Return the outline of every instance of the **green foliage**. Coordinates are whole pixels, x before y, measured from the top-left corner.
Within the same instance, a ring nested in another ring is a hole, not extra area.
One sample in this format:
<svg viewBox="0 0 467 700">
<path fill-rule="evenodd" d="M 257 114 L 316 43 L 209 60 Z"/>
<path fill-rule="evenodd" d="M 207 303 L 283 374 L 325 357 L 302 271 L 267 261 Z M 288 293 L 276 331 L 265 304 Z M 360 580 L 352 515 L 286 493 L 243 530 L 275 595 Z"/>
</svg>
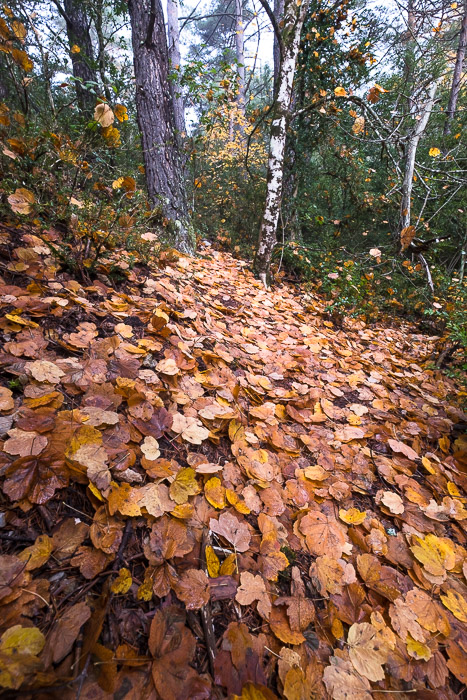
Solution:
<svg viewBox="0 0 467 700">
<path fill-rule="evenodd" d="M 385 317 L 390 323 L 402 318 L 417 322 L 423 330 L 439 336 L 438 349 L 442 364 L 454 361 L 459 368 L 467 369 L 467 283 L 453 283 L 440 267 L 431 265 L 436 296 L 432 296 L 427 286 L 426 272 L 420 262 L 401 257 L 397 258 L 390 254 L 390 246 L 386 252 L 376 249 L 360 254 L 351 254 L 343 247 L 325 248 L 325 240 L 321 248 L 289 243 L 282 250 L 275 251 L 275 263 L 281 265 L 280 277 L 306 285 L 323 295 L 327 301 L 326 311 L 333 318 L 355 318 L 371 323 Z"/>
</svg>

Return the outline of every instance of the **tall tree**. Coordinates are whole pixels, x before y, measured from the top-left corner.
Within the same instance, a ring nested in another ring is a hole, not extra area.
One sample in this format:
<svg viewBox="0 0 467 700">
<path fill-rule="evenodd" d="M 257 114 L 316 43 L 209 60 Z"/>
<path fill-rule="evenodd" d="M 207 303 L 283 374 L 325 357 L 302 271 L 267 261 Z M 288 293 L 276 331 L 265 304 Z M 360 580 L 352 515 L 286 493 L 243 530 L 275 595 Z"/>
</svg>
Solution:
<svg viewBox="0 0 467 700">
<path fill-rule="evenodd" d="M 170 67 L 172 74 L 177 74 L 180 68 L 181 60 L 180 40 L 179 17 L 179 7 L 178 0 L 167 0 L 167 20 L 168 42 L 168 52 Z M 180 80 L 172 78 L 171 85 L 173 98 L 175 125 L 180 136 L 186 131 L 185 118 L 185 110 L 183 98 L 181 91 Z"/>
<path fill-rule="evenodd" d="M 458 44 L 449 100 L 446 114 L 446 118 L 444 126 L 444 137 L 450 133 L 452 121 L 456 112 L 457 104 L 463 76 L 463 68 L 467 44 L 467 0 L 464 0 L 463 9 L 463 14 Z"/>
<path fill-rule="evenodd" d="M 404 166 L 404 173 L 401 190 L 401 195 L 399 225 L 398 229 L 399 235 L 399 240 L 403 231 L 407 229 L 411 224 L 411 202 L 417 151 L 419 143 L 425 131 L 434 106 L 436 93 L 439 83 L 439 79 L 434 78 L 427 88 L 422 90 L 422 95 L 419 100 L 414 98 L 416 114 L 412 115 L 415 117 L 415 123 L 412 129 L 408 132 Z"/>
<path fill-rule="evenodd" d="M 237 71 L 238 81 L 237 106 L 241 118 L 245 116 L 245 68 L 244 45 L 244 33 L 243 10 L 242 0 L 235 0 L 236 14 L 235 44 L 236 48 Z M 240 129 L 243 130 L 243 121 Z"/>
<path fill-rule="evenodd" d="M 273 55 L 274 75 L 274 85 L 276 85 L 278 80 L 280 67 L 280 48 L 277 34 L 274 33 Z M 274 0 L 274 15 L 278 26 L 280 26 L 284 10 L 284 0 Z"/>
<path fill-rule="evenodd" d="M 71 52 L 72 67 L 79 109 L 87 116 L 92 113 L 96 102 L 96 96 L 89 88 L 89 84 L 97 85 L 97 73 L 94 61 L 94 54 L 90 28 L 91 22 L 87 11 L 86 4 L 83 0 L 64 0 L 63 7 L 58 0 L 53 0 L 60 14 L 65 19 L 68 40 Z"/>
<path fill-rule="evenodd" d="M 285 4 L 282 25 L 280 29 L 272 11 L 265 0 L 261 1 L 274 27 L 280 47 L 281 59 L 274 103 L 272 110 L 272 120 L 269 147 L 266 197 L 255 260 L 255 269 L 264 286 L 268 288 L 268 278 L 273 250 L 276 244 L 276 234 L 282 199 L 286 138 L 291 109 L 293 83 L 300 44 L 300 37 L 308 6 L 310 0 L 288 0 Z"/>
<path fill-rule="evenodd" d="M 169 78 L 169 60 L 163 12 L 160 0 L 129 0 L 128 4 L 131 23 L 134 66 L 136 87 L 136 103 L 138 123 L 140 128 L 148 192 L 152 205 L 161 207 L 165 216 L 172 221 L 174 230 L 174 244 L 181 250 L 188 253 L 193 252 L 194 246 L 192 230 L 189 220 L 187 201 L 183 178 L 182 160 L 176 136 L 175 116 Z"/>
</svg>

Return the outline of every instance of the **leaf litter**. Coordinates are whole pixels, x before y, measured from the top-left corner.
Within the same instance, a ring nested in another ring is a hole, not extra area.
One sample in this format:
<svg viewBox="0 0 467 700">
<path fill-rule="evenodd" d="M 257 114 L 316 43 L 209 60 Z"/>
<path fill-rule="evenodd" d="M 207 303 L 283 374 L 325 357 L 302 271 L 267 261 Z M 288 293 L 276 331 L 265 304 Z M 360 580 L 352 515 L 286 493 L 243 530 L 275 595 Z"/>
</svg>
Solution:
<svg viewBox="0 0 467 700">
<path fill-rule="evenodd" d="M 252 276 L 245 263 L 209 248 L 195 260 L 168 253 L 157 270 L 127 269 L 125 281 L 117 289 L 102 275 L 87 286 L 58 271 L 44 246 L 29 257 L 27 277 L 8 261 L 2 263 L 0 337 L 3 512 L 0 533 L 0 684 L 6 697 L 63 698 L 237 698 L 254 700 L 324 698 L 355 700 L 412 697 L 454 700 L 467 680 L 466 419 L 454 381 L 427 365 L 434 340 L 407 326 L 388 328 L 348 319 L 340 327 L 327 318 L 321 299 L 284 284 L 267 293 Z M 35 237 L 4 227 L 0 233 L 14 260 Z"/>
</svg>

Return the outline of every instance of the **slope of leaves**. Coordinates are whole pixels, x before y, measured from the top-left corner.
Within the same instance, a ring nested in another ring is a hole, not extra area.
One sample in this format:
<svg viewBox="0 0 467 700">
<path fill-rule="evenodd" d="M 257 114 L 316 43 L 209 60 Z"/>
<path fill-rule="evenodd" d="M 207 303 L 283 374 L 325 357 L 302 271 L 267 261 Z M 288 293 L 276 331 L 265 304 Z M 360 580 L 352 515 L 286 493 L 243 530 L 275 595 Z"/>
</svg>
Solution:
<svg viewBox="0 0 467 700">
<path fill-rule="evenodd" d="M 434 342 L 407 326 L 389 329 L 353 321 L 340 328 L 326 320 L 322 300 L 284 285 L 266 293 L 243 263 L 206 247 L 197 260 L 174 256 L 166 267 L 152 271 L 126 270 L 126 281 L 116 290 L 105 277 L 85 287 L 58 270 L 48 251 L 30 232 L 2 227 L 0 401 L 2 501 L 0 576 L 0 684 L 6 697 L 56 698 L 240 698 L 253 700 L 323 698 L 363 700 L 397 698 L 455 698 L 466 681 L 467 623 L 466 480 L 466 417 L 457 406 L 456 386 L 448 377 L 423 367 Z"/>
</svg>

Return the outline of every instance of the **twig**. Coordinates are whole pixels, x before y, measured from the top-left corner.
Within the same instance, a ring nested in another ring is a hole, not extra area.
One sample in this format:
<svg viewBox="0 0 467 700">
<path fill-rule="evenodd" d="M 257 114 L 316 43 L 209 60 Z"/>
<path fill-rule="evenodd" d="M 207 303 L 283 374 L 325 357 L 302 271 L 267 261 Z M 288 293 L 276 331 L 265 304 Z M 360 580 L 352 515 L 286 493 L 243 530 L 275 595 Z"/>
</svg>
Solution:
<svg viewBox="0 0 467 700">
<path fill-rule="evenodd" d="M 213 626 L 211 605 L 209 600 L 206 605 L 201 608 L 200 613 L 204 634 L 210 668 L 213 679 L 215 675 L 215 670 L 214 666 L 216 655 L 216 641 Z M 203 569 L 207 572 L 206 553 L 205 555 L 206 548 L 209 544 L 210 540 L 210 533 L 208 529 L 204 529 L 203 533 L 200 556 Z"/>
</svg>

